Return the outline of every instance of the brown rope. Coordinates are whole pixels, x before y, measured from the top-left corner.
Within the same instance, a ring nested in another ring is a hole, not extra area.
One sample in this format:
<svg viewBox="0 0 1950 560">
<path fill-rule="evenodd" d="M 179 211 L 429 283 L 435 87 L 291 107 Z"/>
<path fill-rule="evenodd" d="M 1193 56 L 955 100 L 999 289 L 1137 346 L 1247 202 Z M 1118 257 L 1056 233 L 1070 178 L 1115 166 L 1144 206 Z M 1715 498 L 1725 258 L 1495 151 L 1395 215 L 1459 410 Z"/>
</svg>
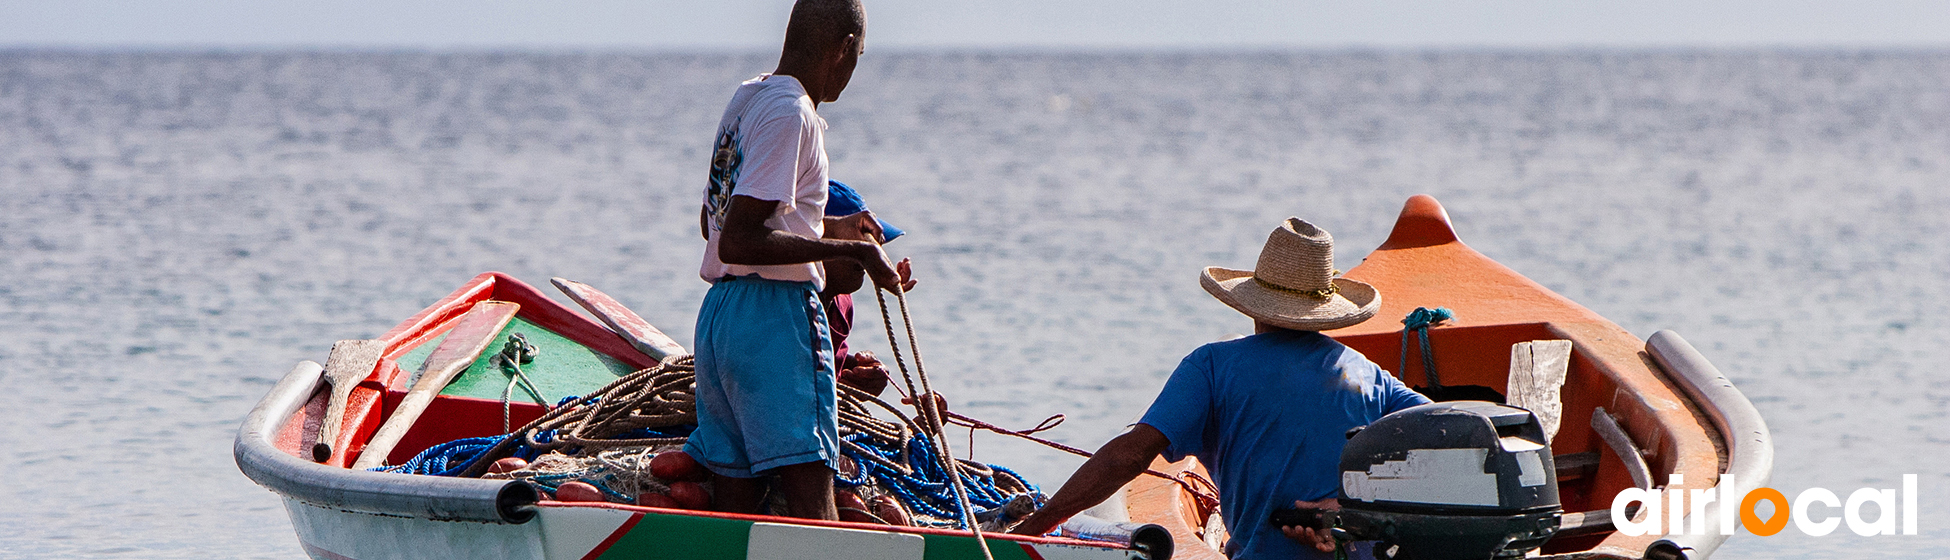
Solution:
<svg viewBox="0 0 1950 560">
<path fill-rule="evenodd" d="M 955 458 L 941 429 L 944 424 L 936 405 L 937 401 L 924 368 L 903 288 L 897 281 L 892 290 L 896 295 L 909 344 L 915 358 L 915 374 L 911 377 L 902 359 L 884 297 L 878 288 L 874 290 L 883 318 L 889 345 L 895 354 L 896 363 L 908 387 L 919 416 L 924 418 L 930 432 L 938 435 L 931 438 L 944 462 L 966 527 L 979 544 L 986 560 L 994 560 L 993 554 L 974 515 L 961 479 L 961 461 Z M 920 392 L 915 392 L 914 376 L 920 379 Z"/>
<path fill-rule="evenodd" d="M 657 365 L 622 377 L 573 401 L 553 408 L 514 433 L 516 437 L 505 438 L 487 451 L 459 477 L 480 477 L 495 460 L 509 456 L 520 442 L 535 448 L 551 450 L 566 446 L 562 438 L 549 442 L 539 442 L 534 439 L 541 432 L 567 425 L 574 419 L 587 419 L 600 413 L 605 406 L 587 406 L 591 401 L 610 406 L 626 406 L 634 401 L 621 395 L 642 396 L 648 384 L 674 394 L 674 389 L 694 387 L 694 363 L 690 355 L 669 356 Z M 637 406 L 603 415 L 607 419 L 628 418 L 628 423 L 640 427 L 659 427 L 695 421 L 694 400 L 687 389 L 681 398 L 675 395 L 657 399 L 658 393 L 652 392 L 653 407 Z M 684 438 L 648 438 L 600 441 L 592 437 L 580 437 L 587 447 L 606 448 L 633 445 L 649 446 L 681 443 Z M 672 414 L 668 408 L 682 407 L 679 402 L 690 404 L 688 414 Z M 633 414 L 635 410 L 647 411 L 652 414 Z M 634 428 L 623 428 L 610 434 Z M 597 435 L 591 430 L 589 436 Z"/>
<path fill-rule="evenodd" d="M 978 428 L 996 433 L 1020 438 L 1056 449 L 1084 457 L 1094 457 L 1093 453 L 1057 442 L 1037 437 L 1031 434 L 1052 428 L 1062 422 L 1062 415 L 1054 415 L 1030 429 L 1021 431 L 1011 430 L 961 414 L 949 411 L 948 416 L 950 423 L 972 428 Z M 1208 480 L 1188 471 L 1181 477 L 1146 468 L 1142 473 L 1172 481 L 1181 486 L 1189 493 L 1208 511 L 1219 504 L 1216 486 Z"/>
</svg>

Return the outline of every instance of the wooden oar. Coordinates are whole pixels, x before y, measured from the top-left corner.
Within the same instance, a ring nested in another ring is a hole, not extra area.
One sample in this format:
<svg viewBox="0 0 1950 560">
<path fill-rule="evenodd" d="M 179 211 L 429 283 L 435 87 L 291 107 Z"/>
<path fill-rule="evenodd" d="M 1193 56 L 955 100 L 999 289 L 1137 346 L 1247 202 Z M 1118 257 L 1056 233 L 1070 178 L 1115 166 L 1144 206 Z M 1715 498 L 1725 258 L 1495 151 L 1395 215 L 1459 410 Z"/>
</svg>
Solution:
<svg viewBox="0 0 1950 560">
<path fill-rule="evenodd" d="M 315 461 L 323 463 L 330 459 L 343 422 L 348 399 L 354 387 L 372 374 L 386 347 L 385 340 L 345 340 L 335 343 L 324 367 L 324 377 L 332 388 L 325 415 L 311 452 Z"/>
<path fill-rule="evenodd" d="M 353 468 L 363 470 L 384 465 L 389 454 L 441 390 L 454 378 L 464 371 L 490 346 L 500 332 L 514 317 L 519 309 L 519 304 L 497 301 L 483 301 L 474 305 L 428 357 L 421 370 L 417 381 L 386 421 L 372 436 Z"/>
<path fill-rule="evenodd" d="M 552 279 L 552 283 L 577 303 L 594 315 L 616 333 L 646 355 L 661 361 L 669 356 L 688 353 L 681 345 L 608 295 L 586 284 L 557 277 Z"/>
</svg>

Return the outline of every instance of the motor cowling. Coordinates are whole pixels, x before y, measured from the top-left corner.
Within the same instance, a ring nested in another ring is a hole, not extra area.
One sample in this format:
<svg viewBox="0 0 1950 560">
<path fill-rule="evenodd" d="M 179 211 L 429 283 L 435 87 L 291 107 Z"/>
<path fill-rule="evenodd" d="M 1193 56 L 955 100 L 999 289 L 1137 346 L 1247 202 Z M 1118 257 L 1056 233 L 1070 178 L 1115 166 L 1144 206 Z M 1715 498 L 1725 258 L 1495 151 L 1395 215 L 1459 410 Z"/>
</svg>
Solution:
<svg viewBox="0 0 1950 560">
<path fill-rule="evenodd" d="M 1340 525 L 1353 539 L 1382 541 L 1376 556 L 1417 560 L 1476 560 L 1517 557 L 1544 544 L 1558 529 L 1562 512 L 1552 456 L 1540 422 L 1527 410 L 1481 401 L 1455 401 L 1423 405 L 1393 413 L 1352 434 L 1341 456 Z"/>
</svg>

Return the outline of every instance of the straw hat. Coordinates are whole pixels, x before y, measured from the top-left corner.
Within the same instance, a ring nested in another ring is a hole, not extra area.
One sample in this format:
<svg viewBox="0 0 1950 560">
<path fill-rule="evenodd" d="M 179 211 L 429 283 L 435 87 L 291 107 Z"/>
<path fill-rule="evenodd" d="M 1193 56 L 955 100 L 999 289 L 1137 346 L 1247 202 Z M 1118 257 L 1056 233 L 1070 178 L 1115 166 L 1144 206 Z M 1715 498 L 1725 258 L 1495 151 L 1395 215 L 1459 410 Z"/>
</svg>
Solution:
<svg viewBox="0 0 1950 560">
<path fill-rule="evenodd" d="M 1352 326 L 1372 317 L 1380 306 L 1380 296 L 1374 287 L 1363 282 L 1336 277 L 1341 272 L 1333 268 L 1332 237 L 1328 232 L 1297 218 L 1290 218 L 1271 233 L 1253 271 L 1206 267 L 1201 278 L 1201 285 L 1219 300 L 1246 315 L 1266 324 L 1293 330 L 1318 331 Z"/>
</svg>

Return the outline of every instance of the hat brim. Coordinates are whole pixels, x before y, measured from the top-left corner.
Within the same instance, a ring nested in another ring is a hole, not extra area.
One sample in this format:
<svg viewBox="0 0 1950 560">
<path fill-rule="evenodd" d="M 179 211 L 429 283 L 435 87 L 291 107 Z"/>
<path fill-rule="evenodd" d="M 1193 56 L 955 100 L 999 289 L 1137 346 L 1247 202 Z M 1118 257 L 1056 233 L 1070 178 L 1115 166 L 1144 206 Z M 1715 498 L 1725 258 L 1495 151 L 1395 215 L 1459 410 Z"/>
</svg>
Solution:
<svg viewBox="0 0 1950 560">
<path fill-rule="evenodd" d="M 1252 281 L 1253 271 L 1207 267 L 1201 275 L 1201 285 L 1217 299 L 1238 311 L 1258 321 L 1277 327 L 1295 330 L 1320 331 L 1349 327 L 1371 319 L 1378 309 L 1381 301 L 1378 291 L 1369 284 L 1345 278 L 1333 278 L 1338 292 L 1325 299 L 1268 288 Z"/>
<path fill-rule="evenodd" d="M 875 218 L 882 230 L 883 236 L 882 243 L 890 242 L 904 234 L 904 230 L 893 226 L 884 221 Z"/>
</svg>

